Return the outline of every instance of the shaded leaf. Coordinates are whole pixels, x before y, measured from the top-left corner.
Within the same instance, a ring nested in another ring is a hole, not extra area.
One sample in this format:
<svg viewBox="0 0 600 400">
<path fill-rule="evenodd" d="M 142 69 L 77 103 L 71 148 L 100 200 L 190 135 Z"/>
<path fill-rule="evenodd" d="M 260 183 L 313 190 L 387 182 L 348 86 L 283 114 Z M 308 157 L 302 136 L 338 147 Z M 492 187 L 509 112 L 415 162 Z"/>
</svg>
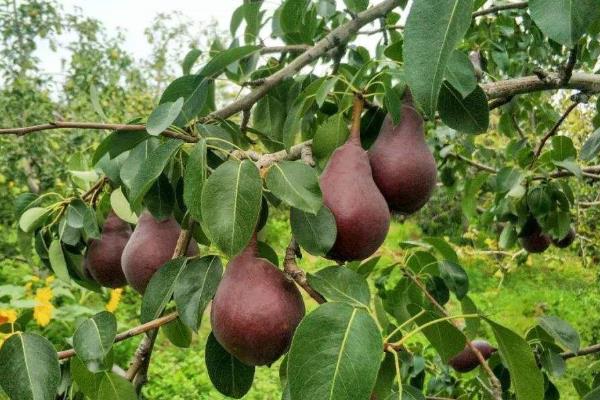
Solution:
<svg viewBox="0 0 600 400">
<path fill-rule="evenodd" d="M 440 91 L 438 108 L 440 116 L 443 122 L 451 128 L 461 132 L 472 134 L 482 133 L 488 130 L 489 122 L 489 109 L 485 92 L 478 85 L 464 100 L 456 89 L 445 83 Z"/>
<path fill-rule="evenodd" d="M 337 234 L 337 229 L 334 216 L 326 206 L 322 206 L 316 215 L 310 214 L 294 208 L 290 209 L 290 222 L 293 235 L 301 246 L 312 255 L 325 255 L 334 245 Z"/>
<path fill-rule="evenodd" d="M 117 332 L 117 322 L 113 314 L 107 311 L 103 311 L 86 320 L 79 325 L 74 334 L 73 339 L 73 346 L 77 355 L 90 371 L 97 372 L 101 370 L 104 359 L 110 351 Z"/>
<path fill-rule="evenodd" d="M 301 162 L 287 161 L 281 161 L 272 165 L 269 170 L 266 179 L 266 183 L 269 190 L 276 196 L 289 205 L 296 208 L 309 213 L 316 214 L 323 205 L 319 181 L 316 171 L 312 168 Z"/>
<path fill-rule="evenodd" d="M 212 332 L 207 339 L 205 351 L 205 361 L 209 377 L 215 388 L 221 393 L 227 396 L 238 399 L 243 397 L 249 390 L 253 381 L 255 368 L 252 366 L 248 366 L 242 363 L 224 349 L 217 341 Z"/>
<path fill-rule="evenodd" d="M 184 97 L 179 97 L 175 102 L 166 102 L 159 104 L 159 106 L 154 109 L 148 118 L 146 129 L 149 134 L 155 136 L 159 135 L 167 129 L 177 118 L 182 110 L 184 103 Z"/>
<path fill-rule="evenodd" d="M 140 318 L 141 323 L 145 323 L 157 318 L 161 315 L 172 296 L 177 278 L 182 272 L 188 259 L 181 257 L 170 260 L 158 269 L 152 277 L 143 295 Z"/>
<path fill-rule="evenodd" d="M 199 142 L 195 144 L 189 156 L 184 175 L 184 191 L 183 196 L 185 204 L 192 217 L 197 221 L 201 220 L 201 197 L 203 185 L 207 178 L 207 163 L 206 159 L 207 153 L 206 140 L 202 137 Z"/>
<path fill-rule="evenodd" d="M 336 301 L 348 303 L 352 305 L 359 306 L 368 307 L 370 303 L 370 293 L 368 283 L 362 276 L 348 268 L 340 266 L 332 266 L 320 270 L 314 274 L 308 274 L 308 280 L 312 287 L 330 301 Z"/>
</svg>

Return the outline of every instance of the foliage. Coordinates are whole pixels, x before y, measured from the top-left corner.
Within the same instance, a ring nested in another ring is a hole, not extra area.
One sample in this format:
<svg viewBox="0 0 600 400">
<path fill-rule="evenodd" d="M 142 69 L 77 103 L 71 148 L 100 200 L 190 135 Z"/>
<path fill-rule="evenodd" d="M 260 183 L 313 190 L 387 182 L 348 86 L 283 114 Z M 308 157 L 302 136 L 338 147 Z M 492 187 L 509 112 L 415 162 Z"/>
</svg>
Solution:
<svg viewBox="0 0 600 400">
<path fill-rule="evenodd" d="M 575 356 L 581 348 L 600 339 L 594 319 L 597 307 L 592 266 L 598 261 L 597 206 L 599 112 L 590 103 L 598 84 L 569 97 L 519 87 L 500 98 L 492 96 L 495 81 L 535 74 L 551 89 L 566 88 L 574 68 L 590 80 L 600 54 L 600 10 L 591 0 L 559 1 L 563 14 L 532 0 L 526 8 L 515 6 L 473 17 L 473 12 L 491 5 L 482 0 L 449 0 L 438 4 L 387 0 L 377 5 L 368 1 L 284 0 L 272 11 L 261 1 L 246 1 L 232 12 L 229 37 L 220 39 L 212 26 L 201 31 L 201 42 L 180 14 L 160 15 L 145 33 L 154 50 L 150 61 L 140 64 L 123 49 L 124 34 L 109 35 L 98 20 L 66 11 L 53 0 L 4 1 L 6 11 L 0 14 L 2 43 L 1 126 L 12 127 L 67 120 L 129 123 L 104 137 L 93 136 L 82 123 L 76 129 L 28 134 L 17 140 L 3 134 L 0 178 L 10 196 L 0 199 L 1 238 L 0 340 L 1 387 L 10 399 L 93 398 L 136 399 L 137 379 L 126 380 L 115 366 L 126 365 L 139 339 L 121 344 L 117 332 L 178 312 L 179 316 L 160 328 L 157 363 L 150 366 L 150 384 L 141 391 L 148 398 L 217 398 L 215 390 L 229 397 L 304 399 L 422 398 L 429 396 L 536 400 L 593 396 L 598 389 L 597 367 Z M 433 201 L 417 215 L 395 221 L 377 257 L 333 266 L 326 258 L 336 239 L 335 215 L 324 205 L 318 179 L 333 151 L 345 141 L 349 131 L 359 132 L 365 149 L 374 141 L 386 112 L 396 124 L 407 87 L 425 118 L 429 144 L 437 160 L 441 185 Z M 280 387 L 274 385 L 276 370 L 244 365 L 218 343 L 203 315 L 219 283 L 224 263 L 242 252 L 258 230 L 263 256 L 275 260 L 285 252 L 282 268 L 321 305 L 306 298 L 308 312 L 297 329 L 286 357 L 278 363 Z M 175 257 L 157 271 L 141 299 L 128 289 L 104 290 L 87 274 L 84 259 L 89 241 L 100 237 L 102 225 L 110 209 L 130 223 L 146 208 L 157 218 L 175 217 L 202 245 L 202 257 Z M 475 373 L 456 375 L 447 362 L 475 337 L 487 337 L 499 350 Z M 561 240 L 575 225 L 578 237 L 572 249 L 534 255 L 516 247 L 533 219 L 548 239 Z M 41 40 L 56 48 L 64 32 L 70 35 L 64 81 L 57 81 L 40 71 L 35 51 Z M 300 249 L 287 245 L 292 234 L 306 255 L 298 264 L 308 272 L 307 281 L 294 267 Z M 359 45 L 355 38 L 364 33 L 381 39 L 369 49 Z M 358 31 L 374 14 L 383 27 L 373 32 Z M 181 363 L 186 373 L 193 362 L 196 376 L 162 373 Z M 271 51 L 260 38 L 266 34 L 288 47 Z M 227 107 L 233 91 L 256 88 Z M 203 365 L 190 350 L 173 349 L 164 336 L 175 346 L 199 348 Z M 54 350 L 72 348 L 75 354 L 59 360 Z M 403 12 L 407 26 L 397 28 Z"/>
</svg>

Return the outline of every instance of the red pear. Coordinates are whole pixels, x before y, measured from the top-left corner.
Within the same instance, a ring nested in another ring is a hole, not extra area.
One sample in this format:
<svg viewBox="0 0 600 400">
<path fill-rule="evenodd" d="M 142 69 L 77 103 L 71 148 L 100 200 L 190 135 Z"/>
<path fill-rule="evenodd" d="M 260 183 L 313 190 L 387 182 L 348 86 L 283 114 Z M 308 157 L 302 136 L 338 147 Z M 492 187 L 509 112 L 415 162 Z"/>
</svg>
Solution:
<svg viewBox="0 0 600 400">
<path fill-rule="evenodd" d="M 244 363 L 250 365 L 268 365 L 280 358 L 289 348 L 294 332 L 305 312 L 303 300 L 296 286 L 275 266 L 264 258 L 259 258 L 255 236 L 245 250 L 230 261 L 216 292 L 211 309 L 211 322 L 214 336 L 227 351 Z"/>
<path fill-rule="evenodd" d="M 140 217 L 133 233 L 122 254 L 121 262 L 125 276 L 130 285 L 138 292 L 143 293 L 153 274 L 164 264 L 172 258 L 181 229 L 178 223 L 173 217 L 160 221 L 154 218 L 148 211 L 144 211 Z M 187 249 L 186 256 L 192 256 L 198 253 L 197 244 L 192 239 Z"/>
<path fill-rule="evenodd" d="M 568 233 L 563 238 L 559 240 L 552 238 L 552 244 L 555 246 L 559 248 L 566 248 L 570 246 L 574 241 L 576 237 L 576 233 L 574 229 L 571 227 Z"/>
<path fill-rule="evenodd" d="M 534 217 L 530 217 L 521 230 L 520 237 L 521 244 L 526 251 L 530 253 L 542 253 L 550 246 L 551 240 L 549 236 L 545 234 L 537 221 Z"/>
<path fill-rule="evenodd" d="M 118 217 L 114 212 L 110 211 L 105 221 L 100 239 L 91 239 L 88 244 L 88 247 L 85 259 L 84 270 L 97 282 L 104 287 L 115 288 L 125 286 L 127 283 L 121 264 L 121 257 L 124 249 L 131 235 L 131 229 L 129 225 Z"/>
<path fill-rule="evenodd" d="M 467 344 L 464 349 L 450 360 L 449 361 L 449 365 L 458 372 L 468 372 L 480 365 L 477 357 Z M 470 343 L 480 352 L 484 359 L 488 359 L 498 350 L 493 347 L 485 340 L 475 340 Z"/>
<path fill-rule="evenodd" d="M 384 198 L 373 180 L 372 173 L 367 153 L 361 146 L 360 139 L 360 122 L 360 112 L 355 112 L 352 133 L 347 142 L 335 150 L 320 178 L 320 184 L 324 203 L 331 211 L 335 218 L 337 229 L 337 238 L 327 257 L 340 261 L 363 260 L 370 256 L 379 248 L 385 239 L 389 228 L 390 218 L 389 208 Z"/>
<path fill-rule="evenodd" d="M 387 201 L 391 211 L 406 214 L 412 214 L 424 206 L 431 196 L 436 185 L 437 175 L 437 169 L 435 160 L 425 140 L 423 124 L 423 119 L 414 107 L 410 91 L 406 89 L 401 110 L 401 122 L 394 127 L 390 114 L 386 116 L 377 138 L 369 151 L 369 157 L 374 181 Z"/>
</svg>

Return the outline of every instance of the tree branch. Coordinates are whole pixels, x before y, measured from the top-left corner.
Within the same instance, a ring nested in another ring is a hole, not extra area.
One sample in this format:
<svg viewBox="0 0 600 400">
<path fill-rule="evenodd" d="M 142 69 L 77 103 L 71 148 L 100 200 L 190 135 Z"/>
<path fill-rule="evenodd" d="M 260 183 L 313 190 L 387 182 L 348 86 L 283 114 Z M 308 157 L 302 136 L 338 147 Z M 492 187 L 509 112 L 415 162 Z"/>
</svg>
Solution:
<svg viewBox="0 0 600 400">
<path fill-rule="evenodd" d="M 581 72 L 573 72 L 571 79 L 566 83 L 562 84 L 558 73 L 548 73 L 548 80 L 541 80 L 535 75 L 498 81 L 481 85 L 489 100 L 490 99 L 504 98 L 516 95 L 521 94 L 539 91 L 561 89 L 561 88 L 570 89 L 578 89 L 587 93 L 595 93 L 600 92 L 600 75 Z"/>
<path fill-rule="evenodd" d="M 285 67 L 265 79 L 264 83 L 242 98 L 209 115 L 208 119 L 220 120 L 228 118 L 233 115 L 252 105 L 269 92 L 274 87 L 285 79 L 292 76 L 306 66 L 324 55 L 330 50 L 349 40 L 361 27 L 378 18 L 385 15 L 394 8 L 399 5 L 399 0 L 384 0 L 379 4 L 365 11 L 358 14 L 355 18 L 335 29 L 328 34 L 311 48 L 307 50 L 292 61 Z"/>
<path fill-rule="evenodd" d="M 457 158 L 465 162 L 470 165 L 475 167 L 480 170 L 490 172 L 496 174 L 498 171 L 494 168 L 490 166 L 486 165 L 470 159 L 460 154 L 454 153 L 449 153 L 450 156 Z"/>
<path fill-rule="evenodd" d="M 157 319 L 148 322 L 132 328 L 128 330 L 116 335 L 114 342 L 117 343 L 131 338 L 159 327 L 168 323 L 174 320 L 178 317 L 178 312 L 173 312 Z M 59 360 L 67 359 L 73 357 L 75 353 L 74 349 L 70 349 L 66 350 L 60 351 L 59 350 L 58 355 Z"/>
<path fill-rule="evenodd" d="M 61 129 L 81 129 L 104 130 L 122 131 L 127 132 L 142 131 L 146 131 L 146 126 L 142 124 L 128 124 L 81 122 L 54 121 L 49 123 L 25 127 L 0 129 L 0 135 L 7 135 L 11 134 L 19 136 L 23 136 L 34 132 Z M 188 142 L 197 142 L 198 138 L 170 130 L 166 130 L 161 134 L 165 136 L 182 140 Z"/>
<path fill-rule="evenodd" d="M 502 391 L 500 382 L 491 369 L 481 353 L 471 342 L 467 336 L 463 333 L 466 344 L 469 348 L 476 356 L 481 366 L 489 378 L 493 392 L 492 394 L 496 400 L 502 400 Z M 425 286 L 417 276 L 413 275 L 413 273 L 407 269 L 404 269 L 404 275 L 408 277 L 424 294 L 432 305 L 437 308 L 444 317 L 449 317 L 450 315 L 446 310 L 428 291 Z"/>
<path fill-rule="evenodd" d="M 564 352 L 560 354 L 562 358 L 566 360 L 569 359 L 576 357 L 588 355 L 600 352 L 600 344 L 597 344 L 581 349 L 577 352 L 572 352 L 570 351 Z"/>
<path fill-rule="evenodd" d="M 307 280 L 305 272 L 297 266 L 296 257 L 300 252 L 299 246 L 293 236 L 286 250 L 283 264 L 284 268 L 284 272 L 292 279 L 312 298 L 318 303 L 321 304 L 326 302 L 325 298 L 314 289 L 310 285 Z"/>
<path fill-rule="evenodd" d="M 534 158 L 530 164 L 531 166 L 540 155 L 546 142 L 554 135 L 555 135 L 560 127 L 564 121 L 572 111 L 576 108 L 579 103 L 578 101 L 574 101 L 567 109 L 555 124 L 544 136 L 541 140 L 534 154 Z"/>
<path fill-rule="evenodd" d="M 493 6 L 479 11 L 473 12 L 473 17 L 477 17 L 485 15 L 494 14 L 500 11 L 510 10 L 517 9 L 523 9 L 528 7 L 528 1 L 524 1 L 522 2 L 517 2 L 504 5 Z"/>
<path fill-rule="evenodd" d="M 311 48 L 309 45 L 299 44 L 298 45 L 276 46 L 264 47 L 259 50 L 260 54 L 285 53 L 288 52 L 302 52 L 306 51 Z"/>
</svg>

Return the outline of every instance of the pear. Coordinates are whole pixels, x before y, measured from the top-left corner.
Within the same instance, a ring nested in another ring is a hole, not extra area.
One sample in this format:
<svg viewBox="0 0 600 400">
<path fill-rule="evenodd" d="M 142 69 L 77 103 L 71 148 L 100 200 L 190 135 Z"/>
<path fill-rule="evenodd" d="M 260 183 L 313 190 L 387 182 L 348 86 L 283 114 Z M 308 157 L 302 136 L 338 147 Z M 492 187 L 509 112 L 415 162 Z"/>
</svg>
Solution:
<svg viewBox="0 0 600 400">
<path fill-rule="evenodd" d="M 576 233 L 574 229 L 574 228 L 571 227 L 568 233 L 561 239 L 556 239 L 552 238 L 551 240 L 553 245 L 559 248 L 566 248 L 570 246 L 574 241 L 576 237 Z"/>
<path fill-rule="evenodd" d="M 528 219 L 521 230 L 520 239 L 521 244 L 526 251 L 530 253 L 542 253 L 550 246 L 551 240 L 549 236 L 545 234 L 536 219 L 532 216 L 528 218 Z"/>
<path fill-rule="evenodd" d="M 407 215 L 414 213 L 424 206 L 431 196 L 436 185 L 437 173 L 436 162 L 425 140 L 423 124 L 423 119 L 414 107 L 410 91 L 406 89 L 403 99 L 401 110 L 401 122 L 395 126 L 389 114 L 385 118 L 377 138 L 369 150 L 369 157 L 374 181 L 387 201 L 391 211 Z"/>
<path fill-rule="evenodd" d="M 122 220 L 112 211 L 110 211 L 104 223 L 100 239 L 92 239 L 89 241 L 86 255 L 84 263 L 84 273 L 104 287 L 115 288 L 121 287 L 127 284 L 127 282 L 121 266 L 121 257 L 124 249 L 131 235 L 131 228 L 126 222 Z"/>
<path fill-rule="evenodd" d="M 127 282 L 139 293 L 143 293 L 152 276 L 162 265 L 172 258 L 181 229 L 178 223 L 173 217 L 160 221 L 154 218 L 148 211 L 144 211 L 140 217 L 133 233 L 122 254 L 121 262 Z M 186 256 L 192 256 L 198 253 L 197 243 L 191 239 L 186 252 Z"/>
<path fill-rule="evenodd" d="M 336 241 L 326 257 L 339 261 L 360 260 L 365 259 L 371 255 L 381 246 L 388 232 L 390 221 L 390 212 L 385 199 L 374 182 L 367 152 L 362 148 L 360 138 L 360 110 L 354 113 L 351 135 L 345 143 L 334 151 L 320 178 L 320 185 L 323 196 L 324 205 L 330 209 L 335 219 L 337 230 Z"/>
<path fill-rule="evenodd" d="M 477 357 L 467 344 L 462 351 L 449 360 L 449 365 L 458 372 L 468 372 L 480 365 Z M 471 343 L 481 354 L 486 361 L 488 359 L 498 350 L 493 347 L 485 340 L 473 340 Z"/>
<path fill-rule="evenodd" d="M 211 309 L 211 321 L 214 337 L 228 352 L 247 365 L 268 365 L 280 358 L 289 348 L 295 330 L 305 313 L 303 300 L 295 284 L 284 276 L 282 272 L 268 260 L 259 257 L 255 235 L 244 251 L 230 261 L 215 294 Z"/>
</svg>

